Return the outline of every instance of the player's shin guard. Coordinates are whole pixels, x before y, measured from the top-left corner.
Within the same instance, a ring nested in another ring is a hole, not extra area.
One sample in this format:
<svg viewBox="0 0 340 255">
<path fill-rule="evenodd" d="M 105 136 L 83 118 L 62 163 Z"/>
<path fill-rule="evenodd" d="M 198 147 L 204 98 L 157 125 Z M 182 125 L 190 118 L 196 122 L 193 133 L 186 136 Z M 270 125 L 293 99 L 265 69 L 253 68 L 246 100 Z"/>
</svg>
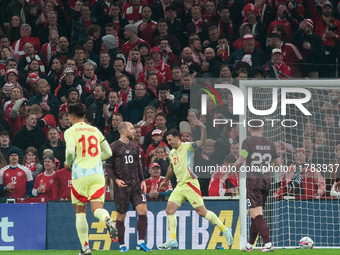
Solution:
<svg viewBox="0 0 340 255">
<path fill-rule="evenodd" d="M 177 224 L 177 218 L 175 214 L 173 215 L 169 215 L 167 216 L 168 220 L 168 225 L 170 233 L 170 239 L 176 239 L 177 237 L 176 238 Z"/>
<path fill-rule="evenodd" d="M 137 228 L 139 240 L 144 240 L 145 238 L 147 227 L 147 216 L 145 215 L 139 215 L 137 223 Z"/>
<path fill-rule="evenodd" d="M 95 210 L 94 215 L 96 218 L 105 223 L 105 219 L 108 217 L 110 217 L 110 216 L 108 212 L 108 211 L 102 208 L 99 208 Z"/>
<path fill-rule="evenodd" d="M 79 213 L 77 214 L 76 215 L 76 228 L 78 236 L 79 239 L 82 247 L 88 246 L 88 224 L 86 218 L 86 214 L 84 213 Z"/>
<path fill-rule="evenodd" d="M 255 219 L 251 218 L 250 234 L 249 239 L 249 244 L 254 244 L 258 234 L 258 231 L 256 226 Z"/>
<path fill-rule="evenodd" d="M 125 243 L 124 237 L 125 233 L 125 226 L 123 221 L 116 220 L 116 227 L 118 231 L 118 240 L 120 245 L 124 245 Z"/>
<path fill-rule="evenodd" d="M 227 229 L 216 215 L 216 214 L 208 210 L 206 215 L 205 218 L 206 219 L 211 223 L 218 228 L 223 232 L 227 230 Z"/>
<path fill-rule="evenodd" d="M 265 244 L 270 243 L 269 230 L 267 225 L 263 217 L 263 215 L 259 215 L 255 217 L 256 229 L 257 227 L 258 232 L 261 236 Z"/>
</svg>

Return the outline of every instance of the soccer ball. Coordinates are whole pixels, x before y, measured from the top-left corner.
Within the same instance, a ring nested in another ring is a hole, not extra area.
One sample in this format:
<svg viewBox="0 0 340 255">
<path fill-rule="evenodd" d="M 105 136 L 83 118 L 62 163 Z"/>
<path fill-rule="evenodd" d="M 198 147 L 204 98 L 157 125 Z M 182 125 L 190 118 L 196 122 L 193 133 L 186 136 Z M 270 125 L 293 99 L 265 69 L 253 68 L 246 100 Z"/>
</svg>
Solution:
<svg viewBox="0 0 340 255">
<path fill-rule="evenodd" d="M 304 237 L 300 240 L 299 245 L 301 249 L 312 249 L 314 244 L 313 240 L 309 237 Z"/>
</svg>

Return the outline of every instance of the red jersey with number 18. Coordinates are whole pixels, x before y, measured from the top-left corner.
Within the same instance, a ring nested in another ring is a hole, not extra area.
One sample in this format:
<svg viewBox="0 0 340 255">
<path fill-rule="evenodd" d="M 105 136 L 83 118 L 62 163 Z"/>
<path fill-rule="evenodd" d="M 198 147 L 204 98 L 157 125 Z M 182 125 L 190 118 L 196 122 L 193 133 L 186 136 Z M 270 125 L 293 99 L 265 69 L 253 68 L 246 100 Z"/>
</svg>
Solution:
<svg viewBox="0 0 340 255">
<path fill-rule="evenodd" d="M 65 131 L 65 135 L 66 147 L 71 146 L 75 146 L 75 150 L 76 152 L 74 156 L 72 168 L 72 179 L 77 179 L 82 177 L 96 174 L 100 174 L 104 175 L 101 158 L 101 149 L 100 145 L 105 139 L 101 132 L 97 128 L 87 124 L 84 122 L 80 122 L 75 124 L 71 127 Z"/>
</svg>

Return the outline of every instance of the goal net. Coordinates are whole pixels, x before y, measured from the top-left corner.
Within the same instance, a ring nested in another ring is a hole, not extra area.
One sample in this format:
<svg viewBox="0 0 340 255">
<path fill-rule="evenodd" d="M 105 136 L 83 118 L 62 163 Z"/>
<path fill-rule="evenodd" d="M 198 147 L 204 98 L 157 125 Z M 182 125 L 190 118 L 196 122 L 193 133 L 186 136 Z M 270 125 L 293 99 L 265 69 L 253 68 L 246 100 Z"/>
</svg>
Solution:
<svg viewBox="0 0 340 255">
<path fill-rule="evenodd" d="M 340 213 L 339 198 L 331 195 L 331 189 L 334 182 L 340 161 L 340 80 L 249 80 L 240 82 L 240 89 L 245 97 L 243 101 L 233 93 L 233 108 L 238 108 L 243 104 L 245 114 L 239 116 L 240 138 L 240 146 L 245 138 L 249 136 L 248 127 L 253 119 L 259 119 L 263 121 L 263 135 L 272 141 L 275 145 L 284 167 L 272 173 L 271 187 L 264 211 L 264 216 L 269 228 L 271 240 L 275 247 L 289 248 L 299 246 L 299 240 L 306 235 L 312 238 L 316 247 L 340 247 Z M 240 248 L 247 242 L 249 235 L 250 217 L 246 203 L 245 173 L 240 173 Z M 262 240 L 259 236 L 255 246 L 260 248 L 264 245 Z"/>
</svg>

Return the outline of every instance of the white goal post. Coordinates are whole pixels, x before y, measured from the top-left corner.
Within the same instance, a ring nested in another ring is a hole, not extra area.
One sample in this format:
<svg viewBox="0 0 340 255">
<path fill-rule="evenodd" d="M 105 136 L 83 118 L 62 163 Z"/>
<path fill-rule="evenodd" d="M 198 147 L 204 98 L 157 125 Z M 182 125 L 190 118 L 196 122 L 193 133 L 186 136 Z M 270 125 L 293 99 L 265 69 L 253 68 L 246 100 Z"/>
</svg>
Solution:
<svg viewBox="0 0 340 255">
<path fill-rule="evenodd" d="M 315 247 L 326 248 L 340 248 L 339 240 L 340 238 L 340 201 L 337 199 L 295 199 L 295 197 L 285 196 L 280 199 L 273 198 L 273 194 L 277 188 L 275 185 L 267 200 L 267 204 L 264 213 L 270 232 L 270 237 L 275 248 L 296 248 L 300 239 L 304 236 L 310 236 L 314 241 Z M 286 88 L 304 88 L 311 91 L 312 96 L 310 104 L 310 109 L 321 118 L 320 101 L 327 100 L 333 90 L 339 90 L 340 95 L 340 80 L 308 80 L 240 80 L 239 86 L 243 93 L 244 97 L 244 102 L 233 101 L 234 109 L 236 105 L 244 104 L 245 114 L 239 116 L 239 123 L 245 123 L 253 116 L 248 109 L 248 88 L 267 88 L 267 90 L 263 90 L 263 94 L 259 94 L 261 100 L 271 100 L 272 93 L 270 88 Z M 246 172 L 240 172 L 240 189 L 239 202 L 240 224 L 240 236 L 239 241 L 241 249 L 245 245 L 249 237 L 249 228 L 250 220 L 247 206 L 246 195 Z M 281 126 L 268 131 L 266 137 L 274 142 L 274 137 L 283 137 L 286 128 Z M 241 151 L 241 145 L 244 139 L 249 136 L 247 125 L 246 123 L 246 127 L 240 125 L 239 141 Z M 292 140 L 302 139 L 303 130 L 300 122 L 300 128 Z M 285 117 L 276 111 L 271 117 L 280 119 Z M 216 84 L 214 88 L 219 88 L 220 84 Z M 305 122 L 309 117 L 302 117 Z M 262 109 L 266 109 L 270 108 L 271 104 L 266 108 Z M 258 237 L 257 243 L 261 242 Z M 263 119 L 268 116 L 262 116 Z"/>
</svg>

